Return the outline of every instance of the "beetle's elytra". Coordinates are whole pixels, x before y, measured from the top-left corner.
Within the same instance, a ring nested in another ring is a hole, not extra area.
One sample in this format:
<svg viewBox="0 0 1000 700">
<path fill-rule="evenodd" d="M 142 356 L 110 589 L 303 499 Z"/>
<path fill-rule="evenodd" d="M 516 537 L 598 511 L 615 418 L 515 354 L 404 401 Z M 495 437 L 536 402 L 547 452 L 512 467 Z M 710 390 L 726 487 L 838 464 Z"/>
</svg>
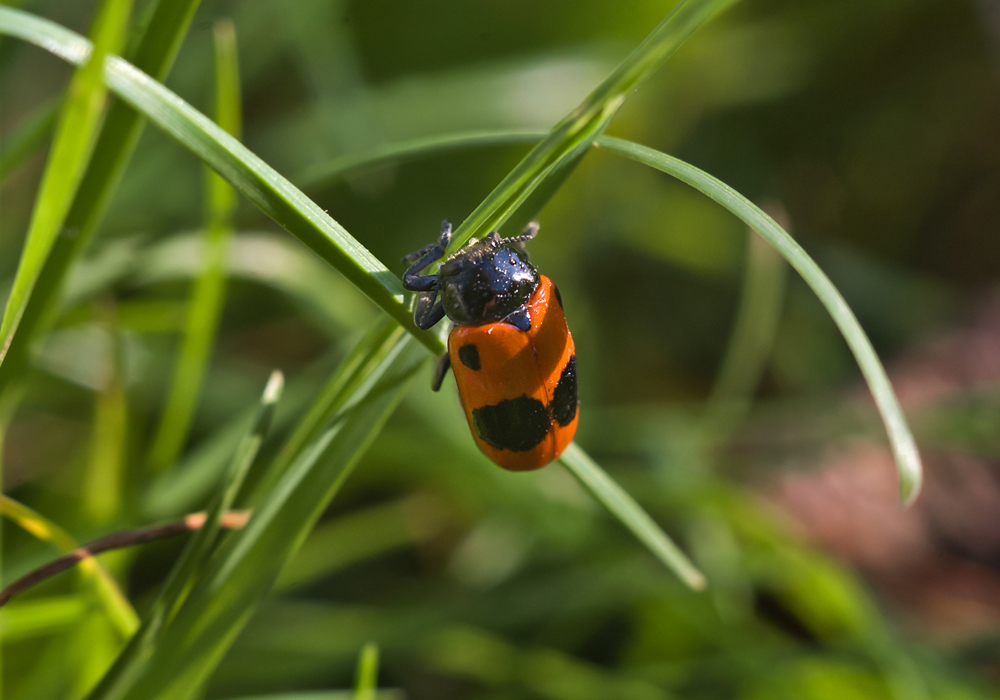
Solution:
<svg viewBox="0 0 1000 700">
<path fill-rule="evenodd" d="M 436 275 L 419 275 L 422 270 L 443 257 L 451 236 L 451 224 L 445 220 L 438 241 L 404 258 L 410 266 L 404 276 L 404 288 L 418 293 L 414 314 L 416 325 L 425 330 L 447 316 L 454 324 L 448 339 L 448 352 L 438 364 L 433 387 L 437 391 L 449 367 L 453 368 L 466 417 L 477 445 L 494 462 L 507 470 L 522 471 L 540 468 L 559 456 L 573 438 L 578 422 L 578 396 L 575 347 L 563 313 L 562 301 L 555 284 L 530 264 L 522 243 L 536 236 L 538 225 L 532 222 L 521 236 L 503 239 L 494 231 L 481 240 L 473 239 L 443 263 Z"/>
</svg>

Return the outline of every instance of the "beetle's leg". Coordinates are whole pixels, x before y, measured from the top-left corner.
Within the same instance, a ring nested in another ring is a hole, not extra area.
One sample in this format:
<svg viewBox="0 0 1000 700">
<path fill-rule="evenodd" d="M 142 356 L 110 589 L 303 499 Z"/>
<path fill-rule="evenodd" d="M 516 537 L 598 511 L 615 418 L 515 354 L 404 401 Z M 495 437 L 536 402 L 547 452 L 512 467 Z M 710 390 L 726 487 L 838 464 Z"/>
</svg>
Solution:
<svg viewBox="0 0 1000 700">
<path fill-rule="evenodd" d="M 447 247 L 450 241 L 452 230 L 451 223 L 446 219 L 442 225 L 442 231 L 437 242 L 412 253 L 404 258 L 404 263 L 411 264 L 403 276 L 403 287 L 410 291 L 426 292 L 437 289 L 438 275 L 432 275 L 422 276 L 418 273 L 444 256 Z"/>
<path fill-rule="evenodd" d="M 437 291 L 436 289 L 429 291 L 422 291 L 417 295 L 416 302 L 414 309 L 414 322 L 420 329 L 425 330 L 429 329 L 441 320 L 445 315 L 442 303 L 437 300 Z"/>
<path fill-rule="evenodd" d="M 446 352 L 439 360 L 435 368 L 431 386 L 432 390 L 436 392 L 439 391 L 446 375 L 451 366 L 450 355 Z"/>
</svg>

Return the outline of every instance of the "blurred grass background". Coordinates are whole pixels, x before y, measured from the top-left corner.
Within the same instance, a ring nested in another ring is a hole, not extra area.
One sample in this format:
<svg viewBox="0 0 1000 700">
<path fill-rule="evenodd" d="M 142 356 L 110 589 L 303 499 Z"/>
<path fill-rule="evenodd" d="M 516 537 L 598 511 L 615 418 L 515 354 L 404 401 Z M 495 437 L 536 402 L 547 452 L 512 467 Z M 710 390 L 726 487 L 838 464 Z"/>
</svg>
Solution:
<svg viewBox="0 0 1000 700">
<path fill-rule="evenodd" d="M 481 458 L 468 435 L 451 381 L 435 396 L 425 368 L 336 501 L 212 677 L 208 699 L 351 687 L 358 653 L 369 640 L 381 646 L 380 684 L 416 698 L 995 698 L 1000 680 L 1000 496 L 996 471 L 1000 445 L 1000 314 L 995 290 L 1000 272 L 1000 11 L 991 0 L 846 0 L 836 3 L 744 0 L 704 27 L 624 105 L 608 132 L 680 156 L 727 182 L 782 219 L 843 292 L 889 368 L 928 459 L 928 486 L 916 509 L 902 513 L 895 502 L 892 467 L 873 405 L 837 329 L 804 283 L 752 244 L 741 222 L 681 183 L 598 150 L 588 155 L 542 212 L 531 259 L 559 285 L 580 354 L 581 418 L 578 440 L 676 537 L 710 578 L 708 593 L 687 592 L 558 468 L 511 476 Z M 62 318 L 32 350 L 32 366 L 3 443 L 3 491 L 83 541 L 120 529 L 174 518 L 208 503 L 198 466 L 256 401 L 273 367 L 289 378 L 273 431 L 280 434 L 380 313 L 359 292 L 243 200 L 231 214 L 228 275 L 218 334 L 179 469 L 162 475 L 150 453 L 184 335 L 208 207 L 203 166 L 156 129 L 146 129 L 94 243 L 73 273 Z M 451 151 L 307 186 L 323 164 L 405 140 L 486 129 L 548 129 L 587 94 L 666 15 L 671 3 L 374 1 L 203 0 L 166 85 L 207 114 L 215 115 L 215 26 L 231 19 L 238 44 L 243 143 L 308 193 L 397 274 L 400 257 L 432 240 L 442 218 L 463 219 L 526 152 L 524 144 Z M 0 613 L 5 698 L 78 698 L 106 669 L 122 642 L 84 577 L 64 573 Z M 31 46 L 0 39 L 0 157 L 6 158 L 52 112 L 72 69 Z M 0 194 L 0 277 L 5 291 L 14 275 L 44 164 L 47 139 L 3 179 Z M 181 549 L 172 541 L 102 558 L 140 613 L 148 606 Z M 5 521 L 2 578 L 8 583 L 59 551 Z M 13 3 L 86 35 L 96 4 L 78 0 L 37 0 Z"/>
</svg>

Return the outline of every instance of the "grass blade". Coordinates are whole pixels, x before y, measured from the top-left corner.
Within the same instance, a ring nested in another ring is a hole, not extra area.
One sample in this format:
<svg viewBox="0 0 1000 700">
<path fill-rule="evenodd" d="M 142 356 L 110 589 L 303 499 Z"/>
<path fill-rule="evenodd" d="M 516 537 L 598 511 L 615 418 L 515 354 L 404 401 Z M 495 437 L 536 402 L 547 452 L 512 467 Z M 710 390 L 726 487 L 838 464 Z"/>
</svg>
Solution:
<svg viewBox="0 0 1000 700">
<path fill-rule="evenodd" d="M 443 344 L 435 334 L 415 329 L 408 305 L 404 305 L 400 281 L 312 201 L 225 132 L 155 81 L 148 80 L 122 59 L 109 58 L 104 78 L 115 92 L 145 114 L 243 192 L 256 205 L 328 261 L 436 355 L 443 350 Z M 523 160 L 460 228 L 466 238 L 483 226 L 495 228 L 514 213 L 540 185 L 578 157 L 592 143 L 628 94 L 680 46 L 687 37 L 716 11 L 727 4 L 727 0 L 684 0 L 674 10 L 620 68 Z M 35 43 L 70 60 L 87 44 L 68 31 L 25 14 L 0 11 L 0 28 Z"/>
<path fill-rule="evenodd" d="M 111 362 L 110 371 L 103 386 L 95 394 L 93 427 L 89 462 L 81 493 L 83 511 L 90 521 L 96 523 L 105 523 L 121 512 L 124 487 L 128 425 L 128 408 L 125 388 L 126 380 L 126 348 L 119 324 L 114 303 L 109 300 L 102 300 L 97 305 L 95 313 L 111 345 Z"/>
<path fill-rule="evenodd" d="M 900 496 L 904 505 L 911 505 L 919 493 L 922 481 L 921 459 L 904 414 L 883 367 L 868 338 L 847 303 L 831 281 L 800 245 L 769 216 L 746 198 L 719 180 L 691 165 L 650 148 L 618 139 L 607 138 L 600 141 L 601 147 L 667 173 L 697 189 L 733 213 L 764 238 L 795 268 L 821 301 L 840 330 L 856 359 L 872 393 L 888 434 L 899 475 Z"/>
<path fill-rule="evenodd" d="M 107 96 L 107 89 L 102 79 L 102 70 L 105 56 L 118 52 L 123 43 L 131 8 L 131 0 L 106 0 L 100 6 L 92 27 L 93 47 L 87 62 L 78 69 L 71 80 L 60 113 L 53 144 L 42 179 L 22 254 L 0 328 L 0 364 L 6 356 L 46 260 L 63 227 L 95 146 Z"/>
<path fill-rule="evenodd" d="M 694 566 L 686 556 L 667 536 L 635 500 L 616 483 L 574 443 L 570 443 L 559 460 L 592 495 L 687 585 L 694 590 L 703 590 L 706 585 L 705 578 Z"/>
<path fill-rule="evenodd" d="M 71 625 L 77 624 L 87 614 L 88 608 L 87 602 L 79 596 L 53 596 L 9 606 L 0 610 L 0 639 L 4 644 L 38 636 L 47 635 Z"/>
<path fill-rule="evenodd" d="M 114 100 L 110 106 L 88 167 L 65 220 L 65 230 L 75 235 L 57 236 L 39 274 L 32 293 L 23 310 L 18 329 L 0 363 L 0 390 L 16 377 L 27 356 L 28 346 L 51 318 L 69 267 L 89 245 L 104 214 L 141 133 L 143 122 L 141 115 L 122 102 Z M 134 57 L 134 64 L 159 81 L 166 77 L 200 0 L 159 0 L 147 28 L 143 33 Z M 56 42 L 50 45 L 60 57 L 78 64 L 86 61 L 90 51 L 88 41 L 61 28 L 56 35 L 43 40 L 41 34 L 34 34 L 39 40 Z M 39 28 L 39 23 L 52 27 L 58 26 L 9 8 L 0 7 L 0 22 L 9 22 L 30 33 Z"/>
<path fill-rule="evenodd" d="M 887 430 L 899 474 L 901 499 L 907 506 L 918 497 L 922 480 L 921 460 L 908 424 L 885 372 L 863 329 L 834 285 L 799 244 L 770 217 L 754 204 L 724 183 L 689 164 L 650 148 L 620 139 L 602 136 L 595 141 L 596 146 L 660 170 L 681 180 L 702 192 L 726 208 L 759 234 L 798 271 L 820 299 L 844 336 L 859 365 L 873 395 Z M 363 167 L 367 161 L 376 166 L 446 150 L 528 142 L 543 139 L 546 132 L 505 130 L 493 132 L 471 132 L 435 139 L 424 139 L 398 144 L 391 144 L 374 152 L 315 166 L 311 182 L 325 182 Z"/>
<path fill-rule="evenodd" d="M 175 568 L 157 605 L 162 605 L 169 619 L 181 599 L 182 593 L 188 588 L 207 561 L 221 529 L 221 521 L 224 514 L 231 509 L 272 423 L 274 411 L 284 389 L 284 376 L 276 370 L 271 376 L 263 392 L 257 414 L 251 428 L 241 441 L 233 456 L 223 490 L 218 494 L 208 512 L 205 525 L 194 536 Z"/>
<path fill-rule="evenodd" d="M 234 700 L 353 700 L 355 695 L 353 690 L 335 690 L 333 691 L 307 691 L 266 695 L 251 696 L 231 699 Z M 403 700 L 407 699 L 407 694 L 401 690 L 382 690 L 377 692 L 372 696 L 373 700 Z"/>
<path fill-rule="evenodd" d="M 403 334 L 403 330 L 391 321 L 374 324 L 369 331 L 339 365 L 306 414 L 297 423 L 295 429 L 282 446 L 270 471 L 275 475 L 280 475 L 302 449 L 317 436 L 322 427 L 342 408 L 351 391 L 360 379 L 366 376 L 393 350 Z M 259 493 L 265 493 L 274 485 L 266 480 L 257 489 Z"/>
<path fill-rule="evenodd" d="M 2 493 L 4 485 L 3 481 L 5 445 L 8 429 L 13 419 L 22 398 L 21 385 L 15 385 L 0 391 L 0 493 Z M 3 582 L 3 527 L 0 525 L 0 582 Z M 4 661 L 2 644 L 0 644 L 0 679 L 4 678 Z M 4 623 L 0 620 L 0 640 L 4 637 Z M 2 700 L 3 694 L 2 682 L 0 685 L 0 700 Z"/>
<path fill-rule="evenodd" d="M 111 621 L 124 639 L 130 637 L 138 627 L 138 617 L 113 578 L 103 566 L 92 557 L 81 561 L 80 568 L 84 575 L 93 583 L 97 598 Z M 73 552 L 79 545 L 70 534 L 54 523 L 28 507 L 0 493 L 0 515 L 6 516 L 23 529 L 38 539 L 52 544 L 64 552 Z"/>
<path fill-rule="evenodd" d="M 257 455 L 272 422 L 274 411 L 283 391 L 284 376 L 278 371 L 272 373 L 262 395 L 256 414 L 241 438 L 233 453 L 223 488 L 214 499 L 206 515 L 204 524 L 199 528 L 172 569 L 160 594 L 152 604 L 137 632 L 133 636 L 102 683 L 94 692 L 99 693 L 102 686 L 106 690 L 128 682 L 128 678 L 137 671 L 153 652 L 165 626 L 181 607 L 199 574 L 204 569 L 218 539 L 224 514 L 231 508 Z"/>
<path fill-rule="evenodd" d="M 263 499 L 247 527 L 224 542 L 221 549 L 215 553 L 173 619 L 145 653 L 123 656 L 94 692 L 91 700 L 177 698 L 190 697 L 212 671 L 262 596 L 269 590 L 281 569 L 295 551 L 395 407 L 416 370 L 426 361 L 426 354 L 405 336 L 390 354 L 362 380 L 344 405 L 351 406 L 323 435 L 306 447 L 276 480 L 276 484 Z"/>
<path fill-rule="evenodd" d="M 612 74 L 603 82 L 576 108 L 545 136 L 456 230 L 448 251 L 455 251 L 474 235 L 480 236 L 500 228 L 527 199 L 539 185 L 586 151 L 605 128 L 630 93 L 651 75 L 709 18 L 729 4 L 731 0 L 681 0 L 667 16 Z"/>
<path fill-rule="evenodd" d="M 360 654 L 358 664 L 354 696 L 353 700 L 375 700 L 377 689 L 379 658 L 379 650 L 376 644 L 370 642 L 364 646 Z"/>
<path fill-rule="evenodd" d="M 210 169 L 206 174 L 207 221 L 204 231 L 202 271 L 195 283 L 189 303 L 187 325 L 164 412 L 152 445 L 148 461 L 150 469 L 155 472 L 162 472 L 173 464 L 186 442 L 211 353 L 224 302 L 227 258 L 232 231 L 232 218 L 237 205 L 236 192 L 220 177 Z M 218 21 L 214 29 L 216 68 L 216 120 L 225 131 L 239 139 L 241 129 L 240 83 L 235 29 L 230 21 Z"/>
</svg>

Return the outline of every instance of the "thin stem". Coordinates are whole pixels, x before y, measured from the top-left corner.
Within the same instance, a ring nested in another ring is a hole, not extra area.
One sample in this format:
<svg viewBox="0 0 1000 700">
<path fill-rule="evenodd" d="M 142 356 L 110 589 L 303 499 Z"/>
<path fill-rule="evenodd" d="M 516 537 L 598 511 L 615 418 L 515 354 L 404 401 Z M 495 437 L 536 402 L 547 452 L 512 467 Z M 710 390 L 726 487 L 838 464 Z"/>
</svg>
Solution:
<svg viewBox="0 0 1000 700">
<path fill-rule="evenodd" d="M 108 616 L 124 639 L 130 637 L 138 627 L 139 621 L 136 613 L 111 574 L 95 560 L 88 560 L 81 568 L 83 572 L 94 584 L 97 596 Z M 52 544 L 66 552 L 70 552 L 78 548 L 78 544 L 68 532 L 32 509 L 0 493 L 0 515 L 4 515 L 38 539 Z"/>
<path fill-rule="evenodd" d="M 91 559 L 100 553 L 134 546 L 199 530 L 206 523 L 207 515 L 204 511 L 185 516 L 182 520 L 162 525 L 116 532 L 74 549 L 70 553 L 32 571 L 14 582 L 0 592 L 0 607 L 4 606 L 16 595 L 25 591 L 80 562 Z M 224 514 L 220 522 L 221 527 L 228 529 L 242 529 L 250 518 L 250 511 L 230 511 Z"/>
</svg>

